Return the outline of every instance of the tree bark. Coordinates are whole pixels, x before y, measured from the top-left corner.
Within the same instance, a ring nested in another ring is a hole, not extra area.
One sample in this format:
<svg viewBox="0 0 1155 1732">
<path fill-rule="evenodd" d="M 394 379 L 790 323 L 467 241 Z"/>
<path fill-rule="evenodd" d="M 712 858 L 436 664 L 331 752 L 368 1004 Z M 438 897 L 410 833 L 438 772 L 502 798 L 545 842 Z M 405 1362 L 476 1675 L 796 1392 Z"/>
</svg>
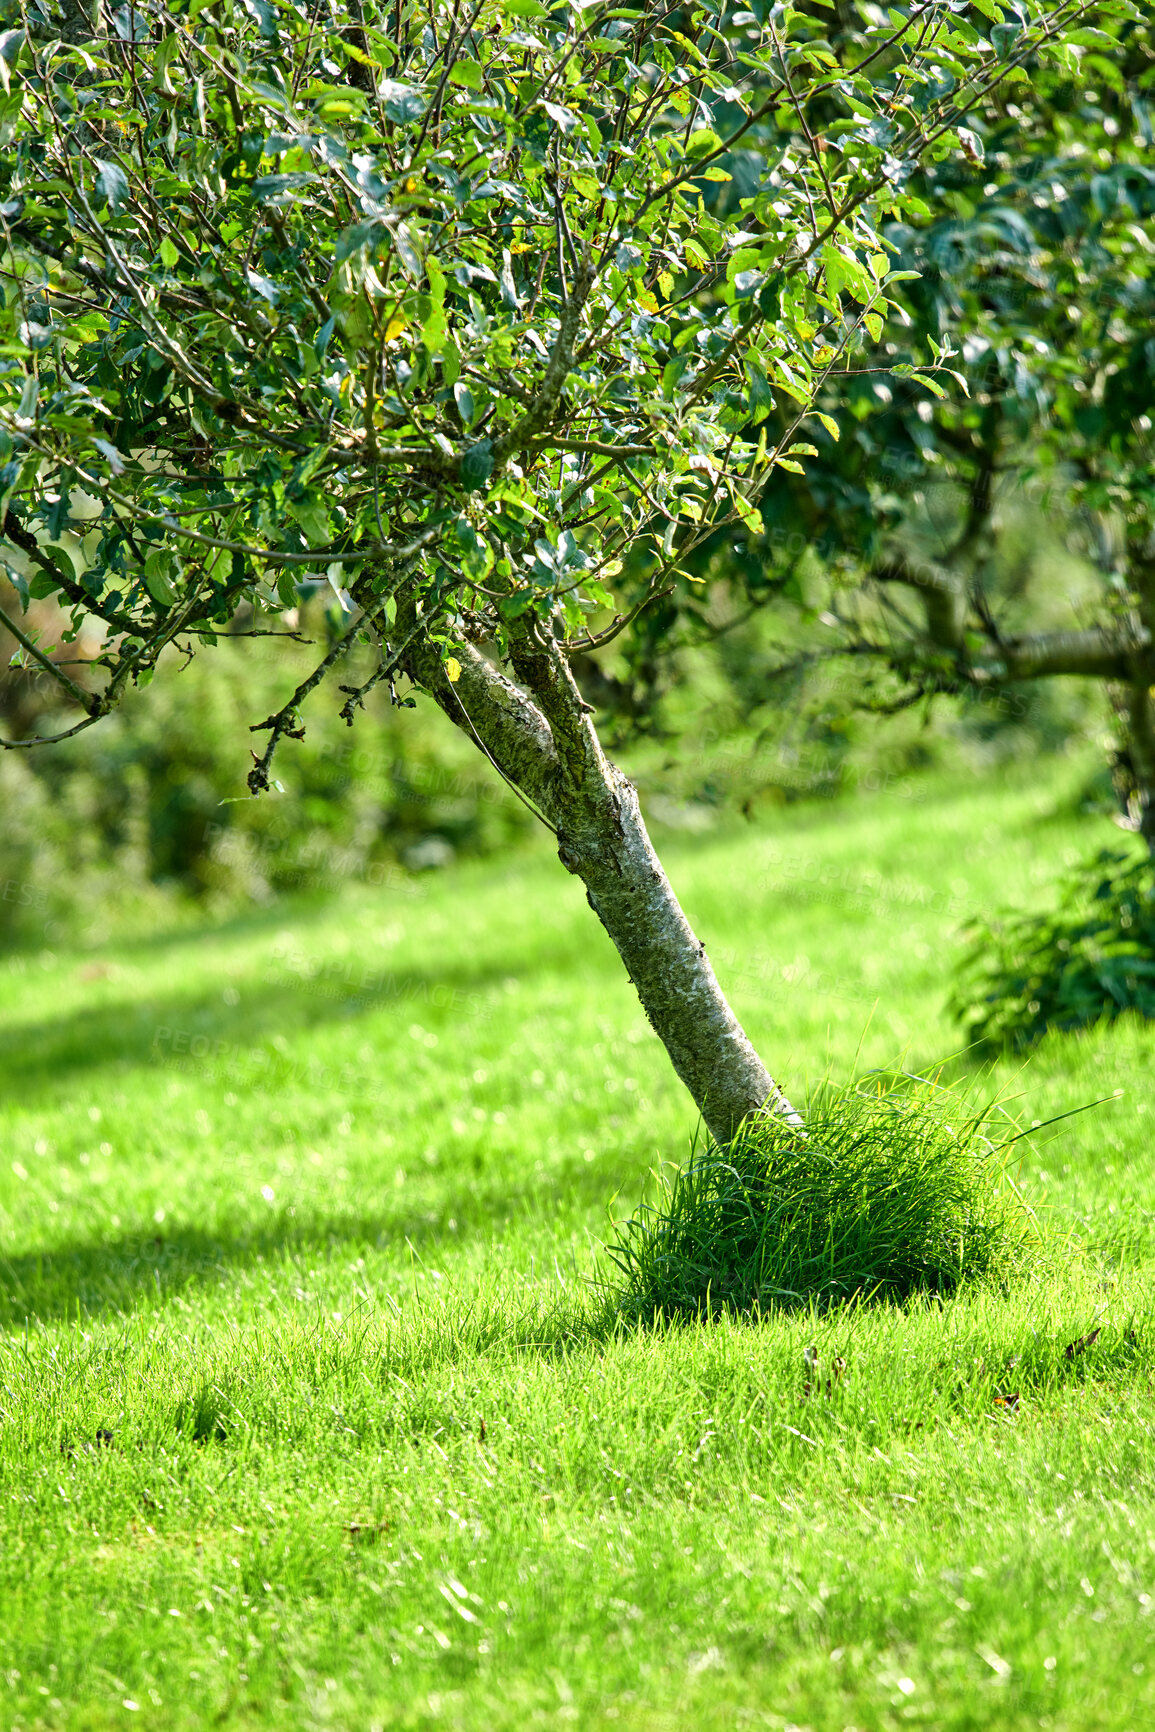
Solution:
<svg viewBox="0 0 1155 1732">
<path fill-rule="evenodd" d="M 1129 813 L 1137 833 L 1141 835 L 1150 853 L 1155 857 L 1155 712 L 1152 705 L 1152 685 L 1155 678 L 1155 659 L 1151 647 L 1155 632 L 1155 561 L 1151 558 L 1149 538 L 1141 549 L 1132 549 L 1130 563 L 1143 636 L 1146 640 L 1145 652 L 1137 651 L 1132 660 L 1126 710 L 1128 747 L 1133 775 L 1133 789 Z"/>
<path fill-rule="evenodd" d="M 1152 712 L 1150 672 L 1138 672 L 1128 686 L 1113 694 L 1125 747 L 1117 756 L 1115 766 L 1116 786 L 1126 813 L 1125 826 L 1141 836 L 1151 854 L 1155 857 L 1155 719 Z"/>
<path fill-rule="evenodd" d="M 589 903 L 617 948 L 647 1016 L 716 1142 L 728 1145 L 746 1118 L 773 1112 L 800 1126 L 801 1120 L 758 1056 L 723 994 L 703 946 L 692 931 L 648 837 L 634 786 L 607 758 L 560 647 L 544 627 L 516 623 L 510 657 L 517 685 L 471 645 L 456 652 L 462 672 L 451 682 L 437 650 L 423 644 L 411 651 L 408 672 L 556 830 L 560 861 L 584 882 Z M 414 617 L 402 603 L 397 634 L 404 640 Z"/>
</svg>

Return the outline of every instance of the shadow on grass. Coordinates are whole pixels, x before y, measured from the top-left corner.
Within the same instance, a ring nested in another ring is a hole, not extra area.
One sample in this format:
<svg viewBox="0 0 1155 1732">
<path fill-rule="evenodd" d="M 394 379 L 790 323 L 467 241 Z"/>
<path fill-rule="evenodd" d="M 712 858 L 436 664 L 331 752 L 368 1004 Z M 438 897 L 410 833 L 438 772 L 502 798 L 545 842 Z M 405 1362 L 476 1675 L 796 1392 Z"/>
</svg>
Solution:
<svg viewBox="0 0 1155 1732">
<path fill-rule="evenodd" d="M 602 1204 L 614 1186 L 603 1165 L 573 1161 L 547 1183 L 530 1183 L 482 1192 L 474 1182 L 439 1191 L 437 1208 L 422 1210 L 400 1198 L 395 1209 L 308 1215 L 272 1214 L 265 1220 L 202 1228 L 192 1223 L 166 1222 L 165 1229 L 74 1241 L 0 1258 L 0 1328 L 125 1312 L 232 1283 L 262 1267 L 278 1282 L 307 1294 L 310 1261 L 320 1258 L 354 1256 L 367 1250 L 392 1251 L 406 1258 L 410 1244 L 426 1265 L 435 1266 L 439 1252 L 458 1249 L 470 1239 L 492 1239 L 499 1223 L 572 1209 L 577 1218 Z"/>
<path fill-rule="evenodd" d="M 27 1099 L 29 1090 L 49 1090 L 75 1075 L 117 1065 L 133 1067 L 186 1054 L 205 1063 L 254 1049 L 274 1035 L 293 1037 L 336 1022 L 346 1024 L 391 1008 L 404 1008 L 474 1029 L 485 1024 L 498 1003 L 497 987 L 509 975 L 509 962 L 499 959 L 469 967 L 458 966 L 338 971 L 309 982 L 289 976 L 241 986 L 237 1006 L 224 1005 L 219 991 L 148 996 L 80 1007 L 64 1015 L 9 1029 L 0 1062 L 0 1086 Z"/>
</svg>

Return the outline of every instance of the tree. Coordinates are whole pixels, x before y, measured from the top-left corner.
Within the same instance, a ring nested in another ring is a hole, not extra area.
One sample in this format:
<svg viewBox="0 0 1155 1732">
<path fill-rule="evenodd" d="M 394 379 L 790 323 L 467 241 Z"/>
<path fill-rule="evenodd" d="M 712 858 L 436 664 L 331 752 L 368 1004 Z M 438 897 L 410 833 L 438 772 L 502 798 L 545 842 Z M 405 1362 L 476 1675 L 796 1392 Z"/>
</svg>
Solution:
<svg viewBox="0 0 1155 1732">
<path fill-rule="evenodd" d="M 914 390 L 860 375 L 841 444 L 822 431 L 804 483 L 775 475 L 761 503 L 769 534 L 765 568 L 750 573 L 751 595 L 772 592 L 774 530 L 787 531 L 849 574 L 837 623 L 828 611 L 815 653 L 854 656 L 897 677 L 879 703 L 892 709 L 942 694 L 995 696 L 1009 687 L 1073 676 L 1102 681 L 1119 721 L 1114 766 L 1126 824 L 1155 849 L 1155 555 L 1152 418 L 1155 414 L 1155 278 L 1149 234 L 1155 207 L 1155 174 L 1146 160 L 1150 131 L 1146 96 L 1155 80 L 1155 33 L 1146 19 L 1078 35 L 1079 68 L 1053 66 L 1030 112 L 1009 100 L 977 120 L 970 153 L 924 169 L 919 185 L 932 219 L 885 225 L 901 264 L 917 274 L 901 289 L 901 315 L 882 332 L 881 352 L 914 364 L 948 341 L 964 353 L 969 392 L 931 401 L 937 384 Z M 1025 490 L 1063 522 L 1102 577 L 1094 607 L 1063 626 L 1032 616 L 1032 597 L 1001 596 L 991 577 L 1001 511 Z M 924 502 L 927 490 L 955 494 L 956 508 L 932 526 Z M 797 557 L 778 572 L 777 591 L 788 587 Z M 902 589 L 917 598 L 912 612 L 897 603 Z"/>
<path fill-rule="evenodd" d="M 652 570 L 631 614 L 661 598 L 696 547 L 722 525 L 757 525 L 753 504 L 776 469 L 801 474 L 801 424 L 868 335 L 877 338 L 896 281 L 878 225 L 923 208 L 906 186 L 917 162 L 968 148 L 970 119 L 1041 55 L 1067 55 L 1087 5 L 965 7 L 929 0 L 897 12 L 855 7 L 832 43 L 821 9 L 546 5 L 534 0 L 433 4 L 231 0 L 169 8 L 146 0 L 115 12 L 107 37 L 71 8 L 63 39 L 38 12 L 0 38 L 6 267 L 0 523 L 32 573 L 28 595 L 61 595 L 74 624 L 95 616 L 106 631 L 102 687 L 88 690 L 14 619 L 1 621 L 83 713 L 59 738 L 95 723 L 173 647 L 189 653 L 227 629 L 272 630 L 304 577 L 328 579 L 349 620 L 309 677 L 255 730 L 268 736 L 248 779 L 254 796 L 268 788 L 279 743 L 302 735 L 302 705 L 359 641 L 379 651 L 368 683 L 342 689 L 349 723 L 370 686 L 407 674 L 482 751 L 551 829 L 625 963 L 650 1020 L 714 1135 L 725 1142 L 751 1112 L 794 1112 L 741 1030 L 650 846 L 633 788 L 607 759 L 569 663 L 624 629 L 610 588 L 632 546 L 652 548 Z M 750 196 L 710 202 L 741 146 L 761 153 Z M 59 540 L 82 511 L 83 554 L 74 562 Z"/>
</svg>

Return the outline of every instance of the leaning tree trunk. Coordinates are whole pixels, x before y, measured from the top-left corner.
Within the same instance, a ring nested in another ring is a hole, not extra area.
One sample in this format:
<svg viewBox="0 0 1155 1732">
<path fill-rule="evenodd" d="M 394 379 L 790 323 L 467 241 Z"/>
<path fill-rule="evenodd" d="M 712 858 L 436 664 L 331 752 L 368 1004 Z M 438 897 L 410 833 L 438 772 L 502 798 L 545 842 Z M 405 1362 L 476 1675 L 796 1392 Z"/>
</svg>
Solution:
<svg viewBox="0 0 1155 1732">
<path fill-rule="evenodd" d="M 519 684 L 514 684 L 475 648 L 459 650 L 460 675 L 451 683 L 437 651 L 424 645 L 412 653 L 409 672 L 510 781 L 533 803 L 556 832 L 560 861 L 585 884 L 588 901 L 620 953 L 648 1018 L 714 1138 L 725 1145 L 750 1115 L 775 1111 L 795 1123 L 802 1122 L 757 1055 L 722 992 L 702 943 L 695 937 L 650 842 L 633 785 L 607 759 L 561 649 L 544 630 L 519 624 L 510 659 Z M 404 607 L 399 625 L 406 636 Z"/>
</svg>

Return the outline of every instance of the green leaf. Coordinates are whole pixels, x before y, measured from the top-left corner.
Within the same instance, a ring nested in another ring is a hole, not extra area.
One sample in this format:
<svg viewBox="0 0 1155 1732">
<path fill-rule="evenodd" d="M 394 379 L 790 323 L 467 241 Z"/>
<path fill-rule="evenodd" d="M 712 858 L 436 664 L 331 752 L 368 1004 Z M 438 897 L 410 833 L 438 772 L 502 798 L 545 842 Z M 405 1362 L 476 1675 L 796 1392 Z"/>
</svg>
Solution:
<svg viewBox="0 0 1155 1732">
<path fill-rule="evenodd" d="M 458 60 L 452 67 L 449 74 L 449 80 L 452 84 L 477 91 L 482 89 L 484 82 L 482 68 L 475 60 Z"/>
<path fill-rule="evenodd" d="M 146 586 L 154 601 L 165 607 L 171 606 L 176 599 L 176 591 L 170 579 L 171 557 L 165 552 L 158 552 L 149 555 L 145 561 L 144 570 Z"/>
<path fill-rule="evenodd" d="M 426 102 L 424 94 L 416 87 L 386 79 L 379 83 L 378 92 L 388 118 L 400 124 L 407 124 L 421 119 L 425 112 Z"/>
<path fill-rule="evenodd" d="M 577 130 L 580 124 L 578 117 L 572 110 L 561 105 L 547 100 L 540 100 L 538 106 L 544 110 L 559 128 L 565 136 Z"/>
<path fill-rule="evenodd" d="M 97 170 L 97 190 L 100 196 L 114 211 L 119 209 L 129 194 L 129 181 L 124 171 L 118 162 L 98 158 L 94 159 Z"/>
<path fill-rule="evenodd" d="M 749 405 L 751 417 L 756 424 L 764 420 L 774 407 L 774 399 L 765 372 L 755 359 L 749 357 L 745 363 L 745 370 L 750 389 Z"/>
<path fill-rule="evenodd" d="M 49 536 L 54 540 L 59 540 L 70 527 L 71 517 L 71 504 L 69 484 L 62 481 L 58 496 L 46 513 L 44 519 Z"/>
<path fill-rule="evenodd" d="M 461 459 L 459 472 L 462 485 L 471 491 L 479 490 L 485 486 L 493 472 L 494 460 L 492 453 L 492 440 L 487 439 L 480 441 L 465 452 Z"/>
<path fill-rule="evenodd" d="M 473 395 L 468 385 L 459 379 L 453 386 L 454 400 L 463 425 L 467 428 L 471 426 L 476 417 L 476 409 Z"/>
<path fill-rule="evenodd" d="M 320 493 L 306 492 L 300 499 L 286 501 L 288 512 L 302 529 L 308 543 L 312 546 L 322 546 L 330 540 L 330 525 L 328 503 Z"/>
</svg>

